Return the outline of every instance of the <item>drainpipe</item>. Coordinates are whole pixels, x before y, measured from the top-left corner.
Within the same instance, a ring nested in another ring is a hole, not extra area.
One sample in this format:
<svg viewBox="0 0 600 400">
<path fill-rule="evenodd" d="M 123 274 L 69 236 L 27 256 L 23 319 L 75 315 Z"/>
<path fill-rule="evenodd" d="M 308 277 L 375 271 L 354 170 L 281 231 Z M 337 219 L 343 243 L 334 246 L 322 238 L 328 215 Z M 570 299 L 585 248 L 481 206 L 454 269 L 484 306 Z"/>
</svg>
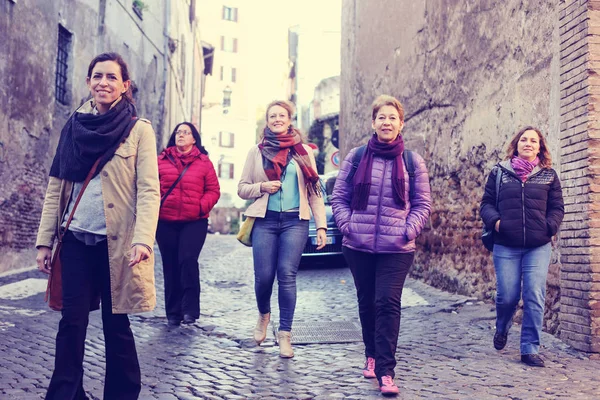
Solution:
<svg viewBox="0 0 600 400">
<path fill-rule="evenodd" d="M 191 97 L 190 112 L 190 120 L 192 120 L 195 114 L 194 110 L 195 104 L 195 98 L 196 74 L 195 70 L 196 66 L 196 53 L 197 47 L 196 38 L 195 15 L 194 17 L 194 22 L 191 23 L 192 41 L 192 64 L 191 71 L 192 69 L 191 80 L 191 94 L 190 99 Z M 200 128 L 199 117 L 198 119 L 198 129 Z M 181 88 L 184 90 L 185 92 L 185 88 Z M 187 73 L 187 68 L 185 70 Z"/>
<path fill-rule="evenodd" d="M 163 37 L 164 41 L 163 60 L 163 89 L 161 92 L 159 103 L 159 107 L 162 107 L 161 119 L 162 119 L 160 136 L 160 140 L 157 141 L 158 148 L 162 150 L 164 133 L 168 131 L 168 126 L 169 122 L 167 116 L 170 116 L 170 92 L 167 96 L 169 75 L 169 49 L 168 44 L 170 20 L 170 8 L 171 0 L 164 0 L 164 24 Z"/>
<path fill-rule="evenodd" d="M 100 0 L 99 5 L 99 11 L 98 36 L 99 40 L 96 40 L 96 54 L 100 54 L 101 48 L 103 47 L 103 43 L 100 42 L 104 40 L 105 28 L 106 5 L 106 0 Z"/>
</svg>

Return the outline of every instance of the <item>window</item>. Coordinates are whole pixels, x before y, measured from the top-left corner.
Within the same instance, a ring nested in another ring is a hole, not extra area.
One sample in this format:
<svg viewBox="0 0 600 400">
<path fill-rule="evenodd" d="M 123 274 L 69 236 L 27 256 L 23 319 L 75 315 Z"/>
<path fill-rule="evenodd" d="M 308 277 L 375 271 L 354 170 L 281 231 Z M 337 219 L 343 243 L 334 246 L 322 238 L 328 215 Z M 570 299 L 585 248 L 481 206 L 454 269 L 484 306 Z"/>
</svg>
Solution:
<svg viewBox="0 0 600 400">
<path fill-rule="evenodd" d="M 225 81 L 226 79 L 225 74 L 226 76 L 226 69 L 229 73 L 230 70 L 230 76 L 227 77 L 231 83 L 235 83 L 237 78 L 237 71 L 235 67 L 230 68 L 230 69 L 223 66 L 221 66 L 220 69 L 220 81 Z"/>
<path fill-rule="evenodd" d="M 69 104 L 67 85 L 68 83 L 68 62 L 71 46 L 71 42 L 72 34 L 63 27 L 64 26 L 59 25 L 58 30 L 58 44 L 56 64 L 55 89 L 55 97 L 58 102 L 65 105 Z"/>
<path fill-rule="evenodd" d="M 226 162 L 222 162 L 218 164 L 218 174 L 219 178 L 228 179 L 234 179 L 234 164 L 232 163 Z"/>
<path fill-rule="evenodd" d="M 221 50 L 223 51 L 237 53 L 237 38 L 227 38 L 223 36 L 221 36 Z"/>
<path fill-rule="evenodd" d="M 223 91 L 223 106 L 224 108 L 231 107 L 231 97 L 232 91 L 230 87 L 228 85 Z M 226 110 L 224 110 L 224 113 L 226 113 Z"/>
<path fill-rule="evenodd" d="M 238 9 L 236 8 L 223 6 L 223 12 L 222 19 L 228 21 L 237 22 L 237 13 Z"/>
<path fill-rule="evenodd" d="M 219 146 L 222 147 L 230 148 L 234 147 L 234 133 L 230 132 L 221 132 L 223 131 L 219 132 Z"/>
</svg>

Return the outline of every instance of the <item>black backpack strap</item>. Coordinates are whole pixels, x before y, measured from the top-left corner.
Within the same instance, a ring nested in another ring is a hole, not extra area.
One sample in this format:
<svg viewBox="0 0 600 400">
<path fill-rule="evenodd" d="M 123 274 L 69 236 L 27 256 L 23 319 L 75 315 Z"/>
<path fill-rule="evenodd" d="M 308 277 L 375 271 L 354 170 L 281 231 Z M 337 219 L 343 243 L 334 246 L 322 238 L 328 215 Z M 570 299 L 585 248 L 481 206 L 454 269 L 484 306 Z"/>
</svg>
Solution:
<svg viewBox="0 0 600 400">
<path fill-rule="evenodd" d="M 358 168 L 359 164 L 366 149 L 366 145 L 365 145 L 358 147 L 352 158 L 352 166 L 351 170 L 347 176 L 345 180 L 347 183 L 352 184 L 354 176 Z"/>
<path fill-rule="evenodd" d="M 497 168 L 496 183 L 496 210 L 498 210 L 499 195 L 499 191 L 501 183 L 502 175 L 502 169 L 498 164 Z"/>
<path fill-rule="evenodd" d="M 409 176 L 409 200 L 413 201 L 415 194 L 415 169 L 413 151 L 405 150 L 403 153 L 404 162 L 407 168 L 407 172 Z"/>
</svg>

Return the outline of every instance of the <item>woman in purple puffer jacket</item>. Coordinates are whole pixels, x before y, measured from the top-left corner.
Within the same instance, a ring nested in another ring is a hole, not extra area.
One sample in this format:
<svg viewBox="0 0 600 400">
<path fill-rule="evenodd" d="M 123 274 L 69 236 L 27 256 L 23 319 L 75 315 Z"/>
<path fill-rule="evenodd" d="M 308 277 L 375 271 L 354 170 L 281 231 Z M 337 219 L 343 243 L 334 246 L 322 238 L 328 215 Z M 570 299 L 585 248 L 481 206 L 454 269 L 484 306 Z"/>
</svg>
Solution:
<svg viewBox="0 0 600 400">
<path fill-rule="evenodd" d="M 360 148 L 353 148 L 343 162 L 336 181 L 331 202 L 335 219 L 343 235 L 343 253 L 352 272 L 357 292 L 359 309 L 366 359 L 363 375 L 367 378 L 377 378 L 382 394 L 396 394 L 400 391 L 394 382 L 395 355 L 399 332 L 401 312 L 401 296 L 404 284 L 414 258 L 415 241 L 429 217 L 431 201 L 428 173 L 423 159 L 417 153 L 409 152 L 414 168 L 414 194 L 410 195 L 410 181 L 407 166 L 403 160 L 404 144 L 401 132 L 404 125 L 404 111 L 400 102 L 392 96 L 381 95 L 372 104 L 372 126 L 375 132 L 367 144 L 357 167 L 353 168 L 354 155 Z"/>
</svg>

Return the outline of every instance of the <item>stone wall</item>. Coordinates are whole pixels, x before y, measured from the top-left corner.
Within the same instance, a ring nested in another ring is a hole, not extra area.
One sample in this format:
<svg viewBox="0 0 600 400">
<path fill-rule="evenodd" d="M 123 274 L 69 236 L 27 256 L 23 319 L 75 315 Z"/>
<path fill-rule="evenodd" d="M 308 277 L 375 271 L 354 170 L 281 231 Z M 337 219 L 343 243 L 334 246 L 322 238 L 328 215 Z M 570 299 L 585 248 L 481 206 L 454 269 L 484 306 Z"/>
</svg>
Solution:
<svg viewBox="0 0 600 400">
<path fill-rule="evenodd" d="M 493 165 L 502 158 L 509 138 L 523 125 L 536 125 L 547 134 L 556 169 L 560 172 L 559 158 L 560 86 L 558 3 L 541 0 L 414 1 L 408 0 L 343 0 L 340 136 L 342 155 L 346 155 L 349 149 L 367 140 L 371 133 L 370 104 L 377 95 L 385 93 L 398 97 L 405 107 L 406 119 L 403 133 L 407 148 L 416 150 L 424 156 L 428 166 L 432 188 L 433 206 L 429 225 L 418 240 L 419 249 L 412 275 L 441 288 L 490 300 L 494 295 L 495 280 L 491 256 L 480 243 L 481 225 L 478 209 L 487 176 Z M 558 327 L 559 279 L 560 261 L 559 250 L 555 245 L 550 269 L 547 302 L 546 329 L 555 333 Z"/>
<path fill-rule="evenodd" d="M 160 0 L 145 1 L 152 6 L 146 13 L 156 12 L 147 22 L 140 20 L 119 0 L 20 0 L 16 2 L 0 0 L 0 99 L 0 272 L 11 269 L 34 266 L 35 262 L 34 244 L 50 166 L 62 127 L 70 115 L 88 96 L 85 78 L 90 60 L 101 51 L 116 51 L 121 53 L 129 64 L 132 77 L 138 89 L 136 97 L 139 115 L 152 120 L 158 136 L 162 135 L 164 76 L 163 56 L 148 34 L 144 34 L 140 28 L 145 23 L 151 26 L 164 17 Z M 72 33 L 71 54 L 69 60 L 68 105 L 63 105 L 55 100 L 55 74 L 59 23 Z M 163 43 L 163 31 L 159 30 L 156 37 Z"/>
</svg>

